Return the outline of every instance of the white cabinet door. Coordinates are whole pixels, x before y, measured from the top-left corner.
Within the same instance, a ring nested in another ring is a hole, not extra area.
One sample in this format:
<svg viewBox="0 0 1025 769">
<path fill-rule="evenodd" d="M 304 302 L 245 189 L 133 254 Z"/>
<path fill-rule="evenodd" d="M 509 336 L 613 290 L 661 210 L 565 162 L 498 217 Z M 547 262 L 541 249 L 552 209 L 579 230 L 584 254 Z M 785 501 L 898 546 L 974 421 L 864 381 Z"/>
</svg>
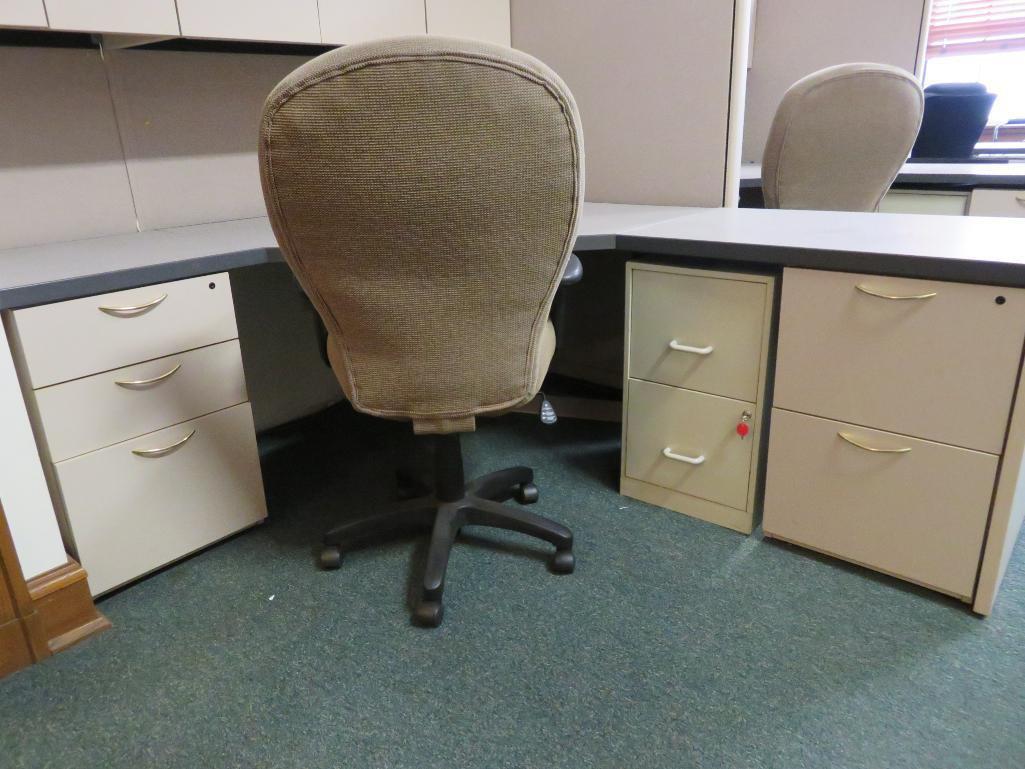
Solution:
<svg viewBox="0 0 1025 769">
<path fill-rule="evenodd" d="M 0 26 L 47 27 L 47 20 L 43 0 L 0 0 Z"/>
<path fill-rule="evenodd" d="M 174 0 L 93 0 L 86 2 L 79 0 L 46 0 L 46 8 L 51 28 L 55 29 L 134 34 L 163 34 L 177 36 L 179 32 L 178 20 Z"/>
<path fill-rule="evenodd" d="M 510 0 L 426 0 L 427 30 L 429 34 L 476 39 L 508 46 L 511 42 Z"/>
<path fill-rule="evenodd" d="M 425 34 L 426 28 L 424 0 L 377 0 L 373 3 L 362 0 L 319 0 L 320 25 L 323 42 L 331 44 L 347 44 L 379 38 L 404 35 Z"/>
<path fill-rule="evenodd" d="M 208 0 L 178 0 L 177 4 L 181 27 L 181 34 L 186 37 L 255 40 L 276 42 L 320 43 L 321 39 L 317 6 L 317 0 Z"/>
</svg>

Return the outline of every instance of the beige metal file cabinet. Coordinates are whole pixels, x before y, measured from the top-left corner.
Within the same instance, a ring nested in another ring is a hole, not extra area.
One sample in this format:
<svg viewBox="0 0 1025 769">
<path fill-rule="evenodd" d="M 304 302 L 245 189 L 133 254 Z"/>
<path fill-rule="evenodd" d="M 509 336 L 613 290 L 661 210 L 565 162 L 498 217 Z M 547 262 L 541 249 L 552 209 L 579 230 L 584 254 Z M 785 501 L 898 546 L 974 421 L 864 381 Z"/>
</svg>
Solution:
<svg viewBox="0 0 1025 769">
<path fill-rule="evenodd" d="M 21 380 L 67 542 L 88 572 L 93 593 L 101 594 L 266 518 L 266 510 L 252 416 L 247 396 L 228 274 L 224 273 L 13 311 L 4 316 L 9 338 L 13 339 Z"/>
<path fill-rule="evenodd" d="M 975 604 L 976 610 L 987 614 L 1000 579 L 995 570 L 1011 518 L 1021 515 L 1022 499 L 1012 502 L 1021 465 L 1022 425 L 1011 427 L 1025 335 L 1025 290 L 1009 288 L 787 268 L 784 272 L 764 509 L 765 535 L 782 539 L 888 573 Z M 987 556 L 992 574 L 980 576 L 980 562 L 990 548 L 997 548 L 995 559 Z"/>
<path fill-rule="evenodd" d="M 620 490 L 625 495 L 748 533 L 753 529 L 774 295 L 774 277 L 763 275 L 708 271 L 633 262 L 627 264 L 627 294 L 623 437 Z M 739 424 L 748 434 L 738 434 Z"/>
</svg>

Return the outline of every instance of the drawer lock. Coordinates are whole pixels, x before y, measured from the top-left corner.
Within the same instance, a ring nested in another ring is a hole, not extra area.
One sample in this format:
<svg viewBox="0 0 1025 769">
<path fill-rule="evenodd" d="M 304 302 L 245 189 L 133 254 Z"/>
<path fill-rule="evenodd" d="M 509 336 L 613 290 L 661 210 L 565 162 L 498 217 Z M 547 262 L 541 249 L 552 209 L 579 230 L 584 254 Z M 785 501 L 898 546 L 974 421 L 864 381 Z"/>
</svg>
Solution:
<svg viewBox="0 0 1025 769">
<path fill-rule="evenodd" d="M 752 417 L 751 412 L 745 410 L 742 415 L 741 420 L 736 427 L 736 432 L 743 440 L 750 432 L 750 421 Z"/>
</svg>

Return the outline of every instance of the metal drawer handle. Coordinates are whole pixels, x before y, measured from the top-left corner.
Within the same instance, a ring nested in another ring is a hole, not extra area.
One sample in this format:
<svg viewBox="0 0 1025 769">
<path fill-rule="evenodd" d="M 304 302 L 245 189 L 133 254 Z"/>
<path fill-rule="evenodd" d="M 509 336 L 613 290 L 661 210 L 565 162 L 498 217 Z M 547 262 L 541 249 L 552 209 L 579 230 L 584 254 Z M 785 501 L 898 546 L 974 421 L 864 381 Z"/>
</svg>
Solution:
<svg viewBox="0 0 1025 769">
<path fill-rule="evenodd" d="M 869 446 L 860 442 L 847 433 L 841 431 L 837 433 L 840 438 L 854 446 L 873 453 L 887 453 L 902 454 L 911 452 L 911 447 L 895 448 L 880 448 Z"/>
<path fill-rule="evenodd" d="M 669 346 L 672 350 L 702 355 L 710 355 L 714 350 L 714 346 L 710 345 L 705 347 L 697 347 L 685 345 L 678 342 L 675 339 L 669 342 Z"/>
<path fill-rule="evenodd" d="M 195 435 L 196 431 L 194 428 L 190 433 L 183 438 L 165 447 L 153 449 L 133 449 L 132 453 L 138 456 L 152 458 L 162 456 L 183 445 Z"/>
<path fill-rule="evenodd" d="M 697 457 L 690 457 L 674 453 L 670 447 L 665 447 L 662 453 L 665 457 L 676 461 L 692 465 L 700 465 L 704 463 L 706 458 L 703 454 Z"/>
<path fill-rule="evenodd" d="M 891 300 L 923 300 L 933 298 L 939 294 L 936 292 L 932 292 L 914 295 L 895 295 L 878 292 L 868 288 L 862 284 L 857 284 L 856 289 L 865 294 L 876 297 Z"/>
<path fill-rule="evenodd" d="M 119 307 L 107 306 L 99 306 L 99 310 L 108 314 L 118 316 L 139 314 L 163 302 L 168 296 L 165 292 L 155 299 L 149 302 L 140 305 Z"/>
<path fill-rule="evenodd" d="M 1025 206 L 1025 196 L 1018 195 L 1015 199 L 1019 205 Z"/>
<path fill-rule="evenodd" d="M 180 363 L 173 368 L 165 373 L 155 377 L 147 379 L 133 380 L 115 380 L 114 384 L 127 388 L 144 386 L 154 384 L 164 380 L 170 377 L 174 374 L 181 368 L 182 364 Z"/>
</svg>

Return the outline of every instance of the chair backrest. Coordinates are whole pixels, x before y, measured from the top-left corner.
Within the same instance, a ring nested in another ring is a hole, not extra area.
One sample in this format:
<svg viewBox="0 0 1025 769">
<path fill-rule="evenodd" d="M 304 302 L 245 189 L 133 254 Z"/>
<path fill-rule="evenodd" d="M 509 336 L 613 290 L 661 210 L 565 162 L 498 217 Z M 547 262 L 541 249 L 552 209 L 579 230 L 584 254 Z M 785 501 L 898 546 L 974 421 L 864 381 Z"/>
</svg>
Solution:
<svg viewBox="0 0 1025 769">
<path fill-rule="evenodd" d="M 892 66 L 868 63 L 850 63 L 823 69 L 798 81 L 786 92 L 775 116 L 765 148 L 762 164 L 763 189 L 766 207 L 850 211 L 874 211 L 908 157 L 922 120 L 923 98 L 921 86 L 911 74 Z"/>
<path fill-rule="evenodd" d="M 923 121 L 920 132 L 911 153 L 912 158 L 970 158 L 985 127 L 996 96 L 987 92 L 985 85 L 978 83 L 939 83 L 926 87 Z"/>
<path fill-rule="evenodd" d="M 583 148 L 578 111 L 568 88 L 552 70 L 529 55 L 500 46 L 448 38 L 417 36 L 347 46 L 317 57 L 287 76 L 267 98 L 260 130 L 259 155 L 265 201 L 282 252 L 324 321 L 342 365 L 334 368 L 349 399 L 360 411 L 424 425 L 453 420 L 471 424 L 474 415 L 506 409 L 531 397 L 532 378 L 553 297 L 574 242 L 582 198 Z"/>
</svg>

